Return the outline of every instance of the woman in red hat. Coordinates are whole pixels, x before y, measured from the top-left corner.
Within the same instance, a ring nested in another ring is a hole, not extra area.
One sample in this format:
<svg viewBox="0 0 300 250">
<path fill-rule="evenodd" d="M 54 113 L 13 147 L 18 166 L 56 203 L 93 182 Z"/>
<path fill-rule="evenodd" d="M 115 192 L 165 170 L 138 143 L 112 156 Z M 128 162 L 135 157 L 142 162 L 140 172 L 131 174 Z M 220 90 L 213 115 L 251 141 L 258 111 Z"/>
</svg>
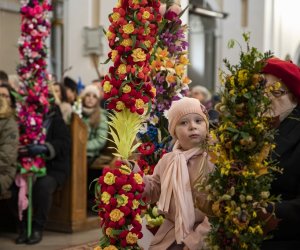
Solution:
<svg viewBox="0 0 300 250">
<path fill-rule="evenodd" d="M 289 61 L 284 61 L 277 58 L 270 58 L 267 62 L 263 70 L 266 80 L 266 87 L 270 89 L 270 96 L 272 103 L 272 108 L 270 113 L 277 122 L 277 126 L 278 132 L 275 138 L 276 146 L 275 151 L 272 155 L 272 159 L 279 162 L 279 166 L 284 172 L 278 175 L 272 184 L 271 191 L 271 195 L 281 195 L 281 201 L 270 207 L 268 212 L 272 214 L 273 210 L 275 214 L 267 223 L 265 229 L 265 233 L 272 230 L 274 237 L 270 240 L 264 242 L 261 249 L 266 250 L 290 250 L 300 249 L 300 164 L 300 93 L 300 70 L 298 66 Z"/>
</svg>

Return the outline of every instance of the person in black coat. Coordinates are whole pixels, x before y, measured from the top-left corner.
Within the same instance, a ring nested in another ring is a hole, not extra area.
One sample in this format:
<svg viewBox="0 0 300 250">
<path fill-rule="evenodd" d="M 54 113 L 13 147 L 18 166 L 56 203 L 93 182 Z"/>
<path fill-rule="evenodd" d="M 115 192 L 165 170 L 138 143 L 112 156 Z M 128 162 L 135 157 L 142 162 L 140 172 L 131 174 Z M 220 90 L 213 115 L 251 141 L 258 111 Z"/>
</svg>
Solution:
<svg viewBox="0 0 300 250">
<path fill-rule="evenodd" d="M 43 125 L 46 129 L 46 140 L 45 144 L 31 144 L 19 150 L 19 155 L 27 155 L 34 156 L 42 154 L 46 155 L 46 169 L 47 173 L 45 176 L 37 178 L 33 186 L 33 227 L 31 236 L 27 239 L 26 224 L 24 219 L 21 223 L 21 227 L 20 234 L 16 241 L 17 244 L 27 243 L 28 244 L 35 244 L 41 241 L 44 227 L 46 223 L 48 214 L 51 207 L 53 194 L 58 187 L 62 186 L 64 182 L 69 175 L 70 169 L 71 139 L 70 132 L 63 119 L 59 109 L 55 104 L 53 106 L 45 118 Z"/>
<path fill-rule="evenodd" d="M 300 99 L 300 70 L 298 66 L 289 61 L 283 61 L 277 58 L 270 58 L 262 71 L 265 75 L 267 88 L 277 86 L 271 89 L 270 94 L 272 105 L 271 115 L 277 120 L 277 125 L 278 131 L 275 138 L 276 147 L 275 151 L 272 155 L 272 160 L 279 162 L 278 166 L 283 170 L 283 174 L 278 174 L 272 184 L 271 189 L 271 195 L 280 196 L 282 201 L 268 207 L 268 212 L 276 214 L 268 220 L 264 229 L 265 233 L 271 232 L 273 239 L 264 241 L 261 250 L 291 250 L 300 249 L 300 155 L 300 107 L 299 103 Z M 264 218 L 270 218 L 269 215 Z"/>
</svg>

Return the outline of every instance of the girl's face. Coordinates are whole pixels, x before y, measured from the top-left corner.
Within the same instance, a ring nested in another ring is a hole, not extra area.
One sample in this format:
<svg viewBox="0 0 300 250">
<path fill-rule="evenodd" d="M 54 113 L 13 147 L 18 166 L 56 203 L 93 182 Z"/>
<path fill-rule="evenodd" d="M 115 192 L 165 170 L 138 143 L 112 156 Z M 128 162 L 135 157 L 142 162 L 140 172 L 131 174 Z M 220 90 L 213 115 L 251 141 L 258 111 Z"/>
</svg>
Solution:
<svg viewBox="0 0 300 250">
<path fill-rule="evenodd" d="M 97 105 L 98 101 L 98 99 L 96 95 L 92 93 L 87 93 L 84 98 L 84 106 L 88 108 L 93 108 Z"/>
<path fill-rule="evenodd" d="M 69 103 L 73 103 L 76 99 L 76 92 L 67 87 L 66 86 L 66 91 L 67 99 Z"/>
<path fill-rule="evenodd" d="M 53 85 L 53 87 L 54 95 L 58 97 L 56 98 L 59 98 L 60 101 L 62 99 L 61 90 L 59 85 Z"/>
<path fill-rule="evenodd" d="M 194 147 L 198 147 L 206 138 L 207 134 L 207 130 L 206 123 L 202 116 L 198 114 L 194 113 L 193 113 L 182 116 L 177 123 L 175 129 L 175 135 L 177 138 L 183 150 L 188 150 Z"/>
</svg>

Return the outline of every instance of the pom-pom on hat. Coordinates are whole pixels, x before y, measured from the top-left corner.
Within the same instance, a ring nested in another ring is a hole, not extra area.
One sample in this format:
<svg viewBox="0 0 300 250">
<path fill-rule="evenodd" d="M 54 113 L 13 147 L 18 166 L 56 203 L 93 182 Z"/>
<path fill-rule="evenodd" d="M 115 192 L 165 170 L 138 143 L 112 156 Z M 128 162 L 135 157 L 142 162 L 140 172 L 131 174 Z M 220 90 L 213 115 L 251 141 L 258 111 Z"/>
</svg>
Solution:
<svg viewBox="0 0 300 250">
<path fill-rule="evenodd" d="M 267 60 L 267 64 L 263 67 L 262 73 L 270 74 L 275 76 L 280 79 L 284 84 L 292 93 L 298 100 L 299 103 L 300 101 L 300 68 L 296 65 L 290 61 L 284 61 L 278 58 L 271 58 Z"/>
<path fill-rule="evenodd" d="M 82 98 L 84 98 L 88 93 L 92 93 L 96 95 L 99 100 L 100 98 L 100 91 L 98 87 L 92 84 L 91 84 L 87 86 L 83 89 L 83 90 L 81 94 Z"/>
<path fill-rule="evenodd" d="M 200 102 L 200 101 L 194 98 L 185 97 L 177 101 L 173 101 L 171 106 L 167 113 L 168 123 L 169 123 L 168 128 L 169 132 L 174 139 L 175 135 L 175 128 L 177 123 L 181 118 L 183 116 L 188 114 L 195 113 L 201 115 L 206 123 L 208 129 L 209 125 L 207 116 L 207 112 L 205 108 Z"/>
</svg>

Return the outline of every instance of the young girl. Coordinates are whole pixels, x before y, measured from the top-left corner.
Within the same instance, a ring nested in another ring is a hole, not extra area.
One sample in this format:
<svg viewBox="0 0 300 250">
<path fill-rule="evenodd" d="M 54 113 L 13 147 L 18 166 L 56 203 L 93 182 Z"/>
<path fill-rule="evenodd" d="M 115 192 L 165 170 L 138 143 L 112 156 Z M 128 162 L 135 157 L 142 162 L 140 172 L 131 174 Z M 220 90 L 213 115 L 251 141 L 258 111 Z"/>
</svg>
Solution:
<svg viewBox="0 0 300 250">
<path fill-rule="evenodd" d="M 100 92 L 97 86 L 93 85 L 89 85 L 82 91 L 82 103 L 83 107 L 82 114 L 82 118 L 88 128 L 87 156 L 88 168 L 88 209 L 91 209 L 94 203 L 94 193 L 93 188 L 89 189 L 89 185 L 93 180 L 101 175 L 102 171 L 101 169 L 92 169 L 91 167 L 94 161 L 101 155 L 101 151 L 105 146 L 107 142 L 108 133 L 107 114 L 106 110 L 100 108 Z"/>
<path fill-rule="evenodd" d="M 175 142 L 172 152 L 165 155 L 158 163 L 154 171 L 153 175 L 144 177 L 145 183 L 145 197 L 152 203 L 158 202 L 158 208 L 161 213 L 165 215 L 165 220 L 152 240 L 149 250 L 173 249 L 187 249 L 193 250 L 205 248 L 204 239 L 210 228 L 208 220 L 205 214 L 198 209 L 195 208 L 194 201 L 206 203 L 206 198 L 205 194 L 199 192 L 194 188 L 195 182 L 205 178 L 213 170 L 213 165 L 208 161 L 208 157 L 205 148 L 208 136 L 208 120 L 204 106 L 196 99 L 185 97 L 180 100 L 173 102 L 168 114 L 168 118 L 169 124 L 168 129 Z"/>
</svg>

